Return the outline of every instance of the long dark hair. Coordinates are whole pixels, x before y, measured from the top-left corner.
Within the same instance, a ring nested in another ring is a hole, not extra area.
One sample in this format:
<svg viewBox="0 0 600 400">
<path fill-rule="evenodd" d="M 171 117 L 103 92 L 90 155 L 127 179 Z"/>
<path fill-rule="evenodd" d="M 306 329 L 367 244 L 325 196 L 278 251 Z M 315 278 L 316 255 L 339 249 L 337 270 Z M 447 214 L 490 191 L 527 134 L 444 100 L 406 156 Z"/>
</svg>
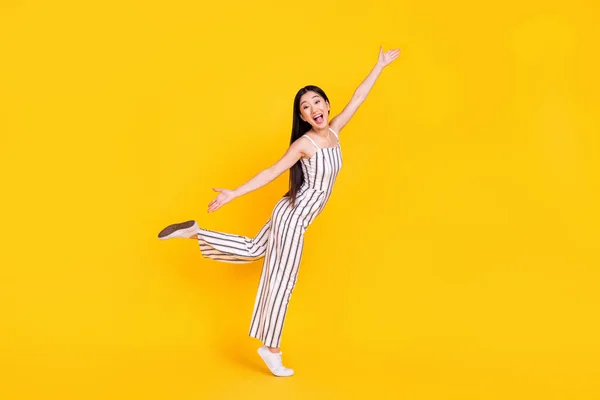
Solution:
<svg viewBox="0 0 600 400">
<path fill-rule="evenodd" d="M 312 91 L 318 94 L 329 104 L 329 99 L 322 89 L 316 86 L 309 85 L 300 89 L 295 96 L 293 107 L 293 119 L 290 145 L 292 144 L 306 133 L 312 129 L 312 126 L 307 122 L 301 119 L 300 114 L 300 102 L 301 96 L 310 91 Z M 293 206 L 295 202 L 297 193 L 304 181 L 304 176 L 300 159 L 299 161 L 290 168 L 289 187 L 289 191 L 284 196 L 290 197 Z"/>
</svg>

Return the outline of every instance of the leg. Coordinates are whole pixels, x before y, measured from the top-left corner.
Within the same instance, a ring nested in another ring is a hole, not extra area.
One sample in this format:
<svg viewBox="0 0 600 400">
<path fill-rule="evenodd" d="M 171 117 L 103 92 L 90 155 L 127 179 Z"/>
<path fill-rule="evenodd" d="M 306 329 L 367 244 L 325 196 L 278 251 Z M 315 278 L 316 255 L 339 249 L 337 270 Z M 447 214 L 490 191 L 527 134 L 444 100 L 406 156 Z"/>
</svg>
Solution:
<svg viewBox="0 0 600 400">
<path fill-rule="evenodd" d="M 254 311 L 249 336 L 259 339 L 272 352 L 279 352 L 281 338 L 288 306 L 297 280 L 304 242 L 304 236 L 301 229 L 288 229 L 284 225 L 282 236 L 279 240 L 275 239 L 269 245 L 262 271 L 257 294 L 255 300 Z"/>
<path fill-rule="evenodd" d="M 177 238 L 186 238 L 198 240 L 202 254 L 205 258 L 209 258 L 218 261 L 234 263 L 248 263 L 263 258 L 266 252 L 267 245 L 271 224 L 270 220 L 266 222 L 256 236 L 252 238 L 229 233 L 213 231 L 200 228 L 195 220 L 188 221 L 169 225 L 159 233 L 158 238 L 162 240 Z"/>
<path fill-rule="evenodd" d="M 272 373 L 277 376 L 294 376 L 294 370 L 284 366 L 282 362 L 282 353 L 280 349 L 280 340 L 284 317 L 293 287 L 296 280 L 303 242 L 303 221 L 298 213 L 294 213 L 295 209 L 288 206 L 289 202 L 282 200 L 277 204 L 271 217 L 272 222 L 270 234 L 255 301 L 249 336 L 259 339 L 264 345 L 258 349 L 258 353 Z"/>
<path fill-rule="evenodd" d="M 271 226 L 270 220 L 265 223 L 261 229 L 253 238 L 227 233 L 198 228 L 196 233 L 191 238 L 197 238 L 203 256 L 212 260 L 233 263 L 248 263 L 263 258 L 266 252 Z"/>
</svg>

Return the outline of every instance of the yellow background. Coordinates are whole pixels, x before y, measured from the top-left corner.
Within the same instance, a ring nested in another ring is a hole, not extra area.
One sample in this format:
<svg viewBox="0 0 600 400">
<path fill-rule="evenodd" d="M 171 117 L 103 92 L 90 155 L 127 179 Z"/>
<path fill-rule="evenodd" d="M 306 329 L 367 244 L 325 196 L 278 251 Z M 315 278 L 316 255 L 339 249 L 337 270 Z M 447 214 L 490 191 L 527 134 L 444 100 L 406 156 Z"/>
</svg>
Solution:
<svg viewBox="0 0 600 400">
<path fill-rule="evenodd" d="M 432 2 L 407 1 L 239 2 L 50 2 L 0 1 L 0 164 L 2 185 L 0 363 L 0 398 L 284 399 L 381 398 L 432 399 L 591 399 L 600 397 L 599 260 L 600 91 L 596 1 L 510 1 L 487 5 L 480 1 Z M 402 56 L 385 70 L 370 95 L 341 136 L 345 164 L 328 207 L 309 229 L 298 283 L 291 303 L 282 342 L 284 362 L 297 371 L 292 379 L 276 379 L 269 374 L 256 353 L 259 342 L 247 336 L 261 264 L 231 265 L 203 259 L 194 240 L 157 241 L 158 231 L 170 223 L 196 217 L 205 228 L 247 235 L 256 234 L 287 187 L 287 173 L 267 186 L 207 215 L 214 187 L 235 188 L 278 159 L 289 144 L 293 95 L 305 84 L 321 85 L 331 99 L 333 114 L 338 113 L 375 63 L 379 45 L 402 48 Z"/>
</svg>

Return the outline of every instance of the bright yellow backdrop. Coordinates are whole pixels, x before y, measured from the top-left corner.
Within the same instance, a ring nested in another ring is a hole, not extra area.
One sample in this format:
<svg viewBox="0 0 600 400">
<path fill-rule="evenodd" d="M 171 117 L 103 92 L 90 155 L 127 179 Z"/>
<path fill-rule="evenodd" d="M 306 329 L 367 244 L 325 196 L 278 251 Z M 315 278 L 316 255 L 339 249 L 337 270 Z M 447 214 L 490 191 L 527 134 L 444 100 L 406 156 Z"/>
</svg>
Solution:
<svg viewBox="0 0 600 400">
<path fill-rule="evenodd" d="M 477 1 L 435 2 L 406 1 L 241 2 L 27 2 L 17 0 L 0 2 L 0 162 L 2 185 L 0 363 L 0 399 L 133 399 L 310 399 L 357 398 L 456 399 L 591 399 L 600 396 L 599 258 L 600 105 L 598 7 L 593 1 L 512 1 L 490 5 Z M 209 215 L 205 212 L 216 187 L 234 188 L 277 160 L 289 144 L 293 95 L 302 86 L 313 83 L 325 89 L 337 114 L 373 66 L 379 46 L 402 48 L 402 56 L 384 71 L 371 94 L 341 136 L 345 164 L 328 207 L 307 232 L 305 252 L 283 337 L 284 361 L 298 372 L 291 380 L 271 377 L 254 351 L 260 344 L 247 335 L 261 263 L 236 266 L 202 259 L 195 241 L 158 241 L 155 234 L 169 223 L 195 217 L 207 228 L 248 235 L 256 234 L 287 187 L 287 175 Z"/>
</svg>

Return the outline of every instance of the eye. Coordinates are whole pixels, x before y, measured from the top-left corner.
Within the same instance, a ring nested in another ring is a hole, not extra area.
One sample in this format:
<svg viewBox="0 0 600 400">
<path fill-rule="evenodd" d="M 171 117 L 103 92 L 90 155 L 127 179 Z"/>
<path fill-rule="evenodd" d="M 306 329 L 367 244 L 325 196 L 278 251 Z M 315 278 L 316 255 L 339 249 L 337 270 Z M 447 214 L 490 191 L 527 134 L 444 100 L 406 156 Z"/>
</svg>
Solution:
<svg viewBox="0 0 600 400">
<path fill-rule="evenodd" d="M 316 103 L 320 103 L 320 100 L 317 100 Z"/>
</svg>

